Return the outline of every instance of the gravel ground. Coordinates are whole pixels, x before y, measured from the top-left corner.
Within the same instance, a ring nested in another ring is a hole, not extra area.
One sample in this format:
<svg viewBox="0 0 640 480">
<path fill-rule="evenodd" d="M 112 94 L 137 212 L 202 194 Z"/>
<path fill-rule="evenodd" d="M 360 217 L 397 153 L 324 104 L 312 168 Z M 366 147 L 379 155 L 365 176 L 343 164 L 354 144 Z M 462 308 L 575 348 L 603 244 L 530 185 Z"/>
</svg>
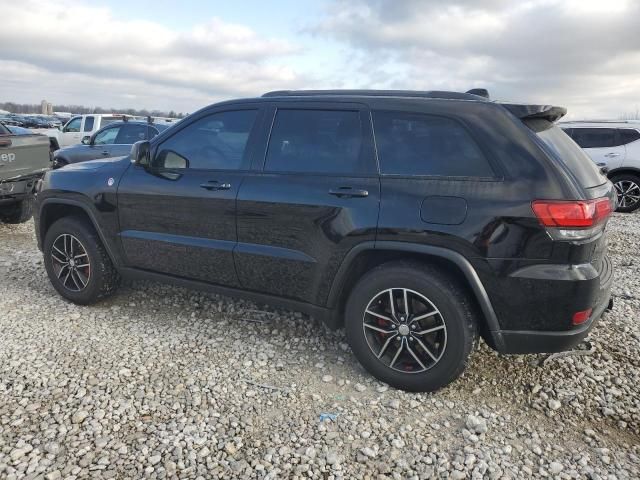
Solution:
<svg viewBox="0 0 640 480">
<path fill-rule="evenodd" d="M 640 328 L 636 320 L 640 309 L 640 215 L 615 215 L 610 225 L 610 252 L 616 268 L 615 305 L 591 336 L 592 354 L 546 360 L 544 356 L 499 356 L 482 344 L 473 354 L 467 373 L 451 386 L 435 394 L 408 394 L 385 387 L 366 374 L 349 352 L 342 331 L 334 332 L 300 314 L 267 308 L 269 315 L 251 310 L 265 307 L 227 298 L 148 283 L 124 286 L 116 296 L 93 307 L 79 307 L 63 301 L 48 283 L 30 223 L 19 226 L 0 225 L 0 478 L 323 478 L 577 478 L 640 478 Z"/>
</svg>

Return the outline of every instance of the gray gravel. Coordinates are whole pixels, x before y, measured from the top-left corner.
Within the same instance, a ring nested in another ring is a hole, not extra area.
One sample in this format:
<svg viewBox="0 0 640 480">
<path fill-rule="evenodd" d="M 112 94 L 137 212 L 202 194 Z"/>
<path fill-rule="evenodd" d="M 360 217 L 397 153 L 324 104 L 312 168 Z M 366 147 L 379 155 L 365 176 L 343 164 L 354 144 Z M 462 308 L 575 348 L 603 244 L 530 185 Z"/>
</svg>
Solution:
<svg viewBox="0 0 640 480">
<path fill-rule="evenodd" d="M 610 251 L 616 267 L 615 310 L 606 314 L 590 338 L 592 354 L 547 360 L 542 366 L 543 356 L 500 357 L 481 344 L 463 378 L 437 394 L 407 394 L 381 385 L 360 368 L 346 346 L 343 332 L 332 332 L 306 316 L 217 296 L 146 283 L 125 286 L 115 297 L 93 307 L 77 307 L 62 300 L 48 283 L 30 223 L 19 226 L 0 225 L 0 478 L 311 478 L 328 479 L 351 478 L 552 478 L 635 479 L 640 477 L 640 258 L 640 215 L 615 215 L 610 225 Z M 264 308 L 273 314 L 249 311 Z"/>
</svg>

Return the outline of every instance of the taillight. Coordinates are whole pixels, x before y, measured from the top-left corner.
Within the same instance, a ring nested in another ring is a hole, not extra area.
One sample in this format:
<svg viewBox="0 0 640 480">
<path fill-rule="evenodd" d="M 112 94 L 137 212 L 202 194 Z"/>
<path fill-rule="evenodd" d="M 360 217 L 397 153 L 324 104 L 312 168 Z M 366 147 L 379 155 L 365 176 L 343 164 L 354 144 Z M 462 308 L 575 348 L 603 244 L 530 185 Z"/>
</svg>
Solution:
<svg viewBox="0 0 640 480">
<path fill-rule="evenodd" d="M 532 209 L 541 224 L 545 227 L 552 238 L 560 240 L 583 240 L 591 237 L 601 232 L 612 211 L 611 201 L 606 197 L 592 200 L 560 201 L 552 200 L 537 200 L 532 203 Z"/>
</svg>

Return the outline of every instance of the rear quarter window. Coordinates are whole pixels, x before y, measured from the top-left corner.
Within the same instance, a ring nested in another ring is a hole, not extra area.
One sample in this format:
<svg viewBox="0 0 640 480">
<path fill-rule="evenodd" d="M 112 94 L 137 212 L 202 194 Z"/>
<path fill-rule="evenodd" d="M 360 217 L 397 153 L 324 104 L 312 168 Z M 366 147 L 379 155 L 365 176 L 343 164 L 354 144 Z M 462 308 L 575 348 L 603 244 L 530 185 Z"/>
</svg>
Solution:
<svg viewBox="0 0 640 480">
<path fill-rule="evenodd" d="M 449 118 L 417 113 L 386 111 L 374 111 L 373 118 L 376 144 L 381 173 L 386 174 L 418 176 L 467 177 L 495 177 L 495 173 L 477 144 L 465 128 L 458 122 Z"/>
<path fill-rule="evenodd" d="M 523 120 L 525 124 L 533 131 L 543 143 L 546 148 L 547 153 L 553 158 L 563 163 L 573 174 L 582 186 L 586 188 L 597 186 L 606 182 L 606 177 L 600 173 L 599 169 L 595 164 L 579 146 L 560 128 L 553 123 L 541 118 Z M 576 132 L 580 129 L 574 129 L 573 134 L 575 139 Z"/>
</svg>

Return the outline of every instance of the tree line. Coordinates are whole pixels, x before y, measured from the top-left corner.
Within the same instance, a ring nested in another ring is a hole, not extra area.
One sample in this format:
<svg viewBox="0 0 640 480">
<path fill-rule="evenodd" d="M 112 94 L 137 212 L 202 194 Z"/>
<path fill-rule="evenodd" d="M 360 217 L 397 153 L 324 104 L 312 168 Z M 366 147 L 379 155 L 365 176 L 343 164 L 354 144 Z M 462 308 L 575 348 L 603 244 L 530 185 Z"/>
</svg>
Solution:
<svg viewBox="0 0 640 480">
<path fill-rule="evenodd" d="M 53 112 L 69 112 L 75 114 L 99 114 L 118 113 L 136 116 L 150 116 L 157 117 L 184 118 L 187 114 L 180 112 L 176 112 L 172 110 L 168 112 L 158 110 L 136 109 L 131 108 L 119 109 L 113 108 L 91 107 L 76 105 L 53 104 Z M 11 102 L 0 102 L 0 110 L 5 110 L 12 113 L 23 114 L 40 114 L 42 111 L 40 104 L 22 104 Z"/>
</svg>

